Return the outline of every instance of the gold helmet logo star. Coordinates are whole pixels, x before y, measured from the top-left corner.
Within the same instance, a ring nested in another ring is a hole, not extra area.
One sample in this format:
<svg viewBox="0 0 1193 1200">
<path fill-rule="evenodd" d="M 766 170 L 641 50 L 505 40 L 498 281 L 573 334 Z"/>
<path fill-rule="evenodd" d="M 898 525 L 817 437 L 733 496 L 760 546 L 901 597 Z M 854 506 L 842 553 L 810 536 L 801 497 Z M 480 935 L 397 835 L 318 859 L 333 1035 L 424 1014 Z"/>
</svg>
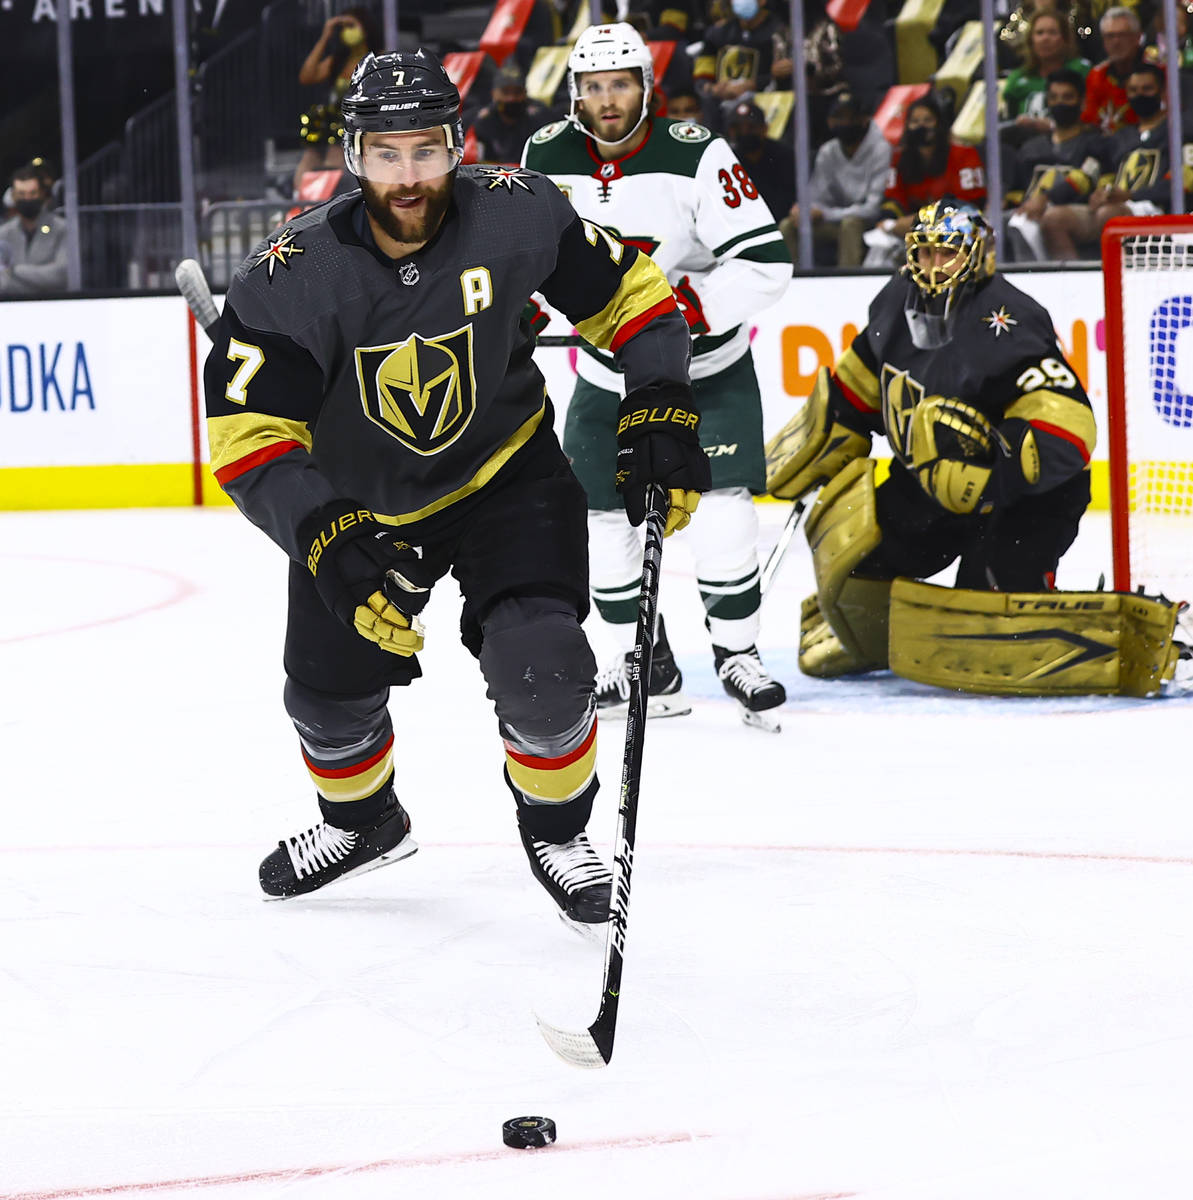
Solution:
<svg viewBox="0 0 1193 1200">
<path fill-rule="evenodd" d="M 274 237 L 270 238 L 267 247 L 258 254 L 250 269 L 254 269 L 265 264 L 271 282 L 275 268 L 279 264 L 289 270 L 290 266 L 289 257 L 304 253 L 304 248 L 295 245 L 296 234 L 287 225 Z"/>
<path fill-rule="evenodd" d="M 1011 328 L 1019 323 L 1007 312 L 1004 305 L 996 312 L 992 310 L 990 314 L 981 318 L 993 332 L 996 339 L 1004 332 L 1011 333 Z"/>
</svg>

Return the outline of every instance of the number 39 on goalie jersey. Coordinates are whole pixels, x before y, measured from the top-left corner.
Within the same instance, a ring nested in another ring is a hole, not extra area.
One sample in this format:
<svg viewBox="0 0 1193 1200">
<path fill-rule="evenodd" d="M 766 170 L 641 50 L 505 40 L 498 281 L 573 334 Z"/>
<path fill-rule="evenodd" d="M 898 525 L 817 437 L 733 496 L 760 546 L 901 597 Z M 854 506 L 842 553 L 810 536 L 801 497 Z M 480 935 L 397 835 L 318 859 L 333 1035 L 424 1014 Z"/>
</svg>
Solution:
<svg viewBox="0 0 1193 1200">
<path fill-rule="evenodd" d="M 749 175 L 725 141 L 697 123 L 653 118 L 645 142 L 625 157 L 603 162 L 594 151 L 592 141 L 566 120 L 543 127 L 528 140 L 523 155 L 523 164 L 550 177 L 571 202 L 578 214 L 611 230 L 624 242 L 650 255 L 673 287 L 685 279 L 698 300 L 708 332 L 693 338 L 691 378 L 706 378 L 743 355 L 749 345 L 745 322 L 781 298 L 790 278 L 791 260 L 774 218 Z M 619 386 L 613 372 L 599 368 L 596 361 L 612 366 L 608 355 L 581 355 L 580 374 L 614 391 Z"/>
<path fill-rule="evenodd" d="M 1050 316 L 1040 304 L 996 273 L 965 298 L 955 315 L 952 336 L 943 350 L 920 350 L 912 342 L 903 309 L 914 283 L 896 275 L 871 303 L 868 321 L 836 366 L 832 417 L 847 427 L 865 433 L 884 432 L 896 458 L 907 467 L 912 463 L 910 436 L 916 406 L 927 397 L 957 398 L 979 410 L 994 425 L 1018 417 L 1034 429 L 1040 456 L 1040 475 L 1029 491 L 1046 492 L 1087 467 L 1096 441 L 1095 420 L 1085 389 L 1058 344 Z"/>
</svg>

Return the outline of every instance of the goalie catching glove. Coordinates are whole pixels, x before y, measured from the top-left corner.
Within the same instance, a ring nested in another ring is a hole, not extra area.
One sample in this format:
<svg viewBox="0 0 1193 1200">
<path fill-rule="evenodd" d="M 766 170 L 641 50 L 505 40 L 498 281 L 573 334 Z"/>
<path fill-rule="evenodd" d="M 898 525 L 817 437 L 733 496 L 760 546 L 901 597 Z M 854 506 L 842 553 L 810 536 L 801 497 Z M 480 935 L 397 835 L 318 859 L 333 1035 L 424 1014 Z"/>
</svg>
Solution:
<svg viewBox="0 0 1193 1200">
<path fill-rule="evenodd" d="M 423 629 L 416 617 L 428 601 L 433 579 L 415 549 L 376 520 L 368 509 L 347 499 L 328 503 L 309 516 L 299 528 L 300 545 L 307 547 L 306 565 L 324 605 L 343 623 L 385 651 L 409 657 L 424 647 Z"/>
<path fill-rule="evenodd" d="M 1034 432 L 1026 421 L 1013 417 L 996 428 L 982 412 L 959 400 L 931 395 L 918 404 L 912 418 L 910 451 L 915 475 L 924 491 L 951 513 L 987 515 L 1013 501 L 1040 480 L 1039 451 Z"/>
<path fill-rule="evenodd" d="M 698 506 L 699 494 L 712 488 L 710 463 L 698 440 L 699 415 L 693 408 L 691 389 L 675 382 L 634 389 L 622 401 L 618 412 L 616 489 L 621 495 L 630 525 L 639 526 L 645 521 L 647 488 L 654 483 L 667 490 L 669 507 L 663 536 L 685 527 Z"/>
</svg>

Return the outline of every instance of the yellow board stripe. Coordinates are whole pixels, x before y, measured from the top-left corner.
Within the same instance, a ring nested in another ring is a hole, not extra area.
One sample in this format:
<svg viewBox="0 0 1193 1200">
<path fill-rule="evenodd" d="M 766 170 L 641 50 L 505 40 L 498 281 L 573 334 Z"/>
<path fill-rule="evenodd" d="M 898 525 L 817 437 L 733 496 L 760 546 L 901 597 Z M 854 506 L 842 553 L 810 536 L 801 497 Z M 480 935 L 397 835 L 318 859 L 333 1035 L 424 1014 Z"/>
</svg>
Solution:
<svg viewBox="0 0 1193 1200">
<path fill-rule="evenodd" d="M 189 463 L 50 467 L 0 468 L 0 511 L 29 511 L 191 506 L 193 502 L 193 466 Z M 1098 459 L 1090 463 L 1092 496 L 1091 509 L 1106 511 L 1109 507 L 1108 463 Z M 214 480 L 205 463 L 202 476 L 203 506 L 226 507 L 233 505 Z M 1136 470 L 1171 469 L 1171 464 L 1149 463 L 1136 463 Z M 878 459 L 877 483 L 883 479 L 889 459 Z M 391 518 L 381 516 L 376 519 L 394 525 L 415 517 Z M 757 497 L 758 502 L 777 502 L 768 497 Z"/>
<path fill-rule="evenodd" d="M 606 307 L 596 314 L 577 323 L 577 332 L 589 343 L 603 349 L 608 348 L 621 327 L 655 306 L 672 298 L 672 292 L 664 274 L 647 255 L 640 253 L 622 279 L 617 291 Z"/>
</svg>

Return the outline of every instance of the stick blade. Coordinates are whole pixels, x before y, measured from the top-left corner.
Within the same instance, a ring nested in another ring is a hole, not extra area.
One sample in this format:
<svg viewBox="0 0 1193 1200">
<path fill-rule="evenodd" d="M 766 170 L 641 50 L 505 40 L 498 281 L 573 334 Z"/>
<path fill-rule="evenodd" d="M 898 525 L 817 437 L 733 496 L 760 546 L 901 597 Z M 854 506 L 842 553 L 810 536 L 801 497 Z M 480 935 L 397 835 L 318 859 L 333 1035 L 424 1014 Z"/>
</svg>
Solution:
<svg viewBox="0 0 1193 1200">
<path fill-rule="evenodd" d="M 555 1026 L 535 1014 L 540 1031 L 547 1044 L 561 1060 L 579 1068 L 588 1069 L 599 1069 L 607 1065 L 611 1056 L 611 1043 L 607 1053 L 603 1052 L 591 1030 L 580 1032 L 566 1031 Z"/>
<path fill-rule="evenodd" d="M 182 259 L 175 268 L 176 285 L 195 318 L 210 338 L 214 332 L 219 315 L 200 264 L 195 259 Z"/>
</svg>

